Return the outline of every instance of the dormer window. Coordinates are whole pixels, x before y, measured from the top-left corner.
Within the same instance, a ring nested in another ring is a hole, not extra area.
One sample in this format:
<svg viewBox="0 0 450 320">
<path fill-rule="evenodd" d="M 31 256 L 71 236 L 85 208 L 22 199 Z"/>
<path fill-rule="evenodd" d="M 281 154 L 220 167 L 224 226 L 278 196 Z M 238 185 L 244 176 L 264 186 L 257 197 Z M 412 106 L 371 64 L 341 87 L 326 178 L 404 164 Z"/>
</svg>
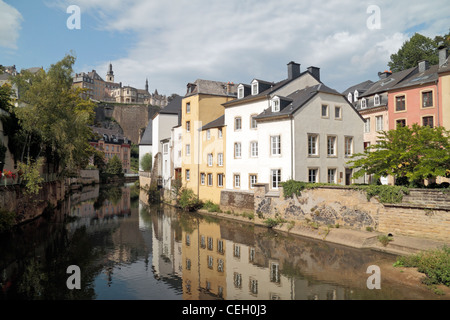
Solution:
<svg viewBox="0 0 450 320">
<path fill-rule="evenodd" d="M 348 96 L 348 100 L 349 102 L 353 102 L 352 99 L 353 98 L 352 93 L 349 93 Z"/>
<path fill-rule="evenodd" d="M 380 104 L 380 97 L 377 93 L 374 98 L 374 104 L 375 106 L 379 106 Z"/>
<path fill-rule="evenodd" d="M 356 90 L 355 89 L 354 96 L 354 101 L 357 101 L 359 97 L 359 92 Z"/>
<path fill-rule="evenodd" d="M 280 99 L 278 97 L 274 97 L 276 98 L 273 98 L 272 103 L 272 112 L 279 112 L 280 110 Z"/>
<path fill-rule="evenodd" d="M 259 94 L 259 88 L 258 81 L 254 80 L 256 81 L 252 82 L 251 88 L 252 92 L 252 95 L 256 95 Z"/>
<path fill-rule="evenodd" d="M 361 101 L 361 109 L 365 109 L 367 106 L 367 101 L 364 97 Z"/>
<path fill-rule="evenodd" d="M 242 84 L 238 86 L 238 99 L 242 99 L 244 96 L 244 87 Z"/>
</svg>

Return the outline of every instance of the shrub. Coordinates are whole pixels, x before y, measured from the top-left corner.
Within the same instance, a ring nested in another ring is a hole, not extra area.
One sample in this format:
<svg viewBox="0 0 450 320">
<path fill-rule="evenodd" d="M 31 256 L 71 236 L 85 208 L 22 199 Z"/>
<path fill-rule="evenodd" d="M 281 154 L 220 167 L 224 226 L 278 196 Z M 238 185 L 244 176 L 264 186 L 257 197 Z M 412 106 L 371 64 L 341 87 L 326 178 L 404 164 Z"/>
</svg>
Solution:
<svg viewBox="0 0 450 320">
<path fill-rule="evenodd" d="M 203 206 L 203 202 L 200 200 L 198 198 L 195 194 L 192 189 L 187 189 L 185 188 L 181 191 L 179 201 L 179 205 L 183 210 L 188 211 L 193 211 L 197 210 Z"/>
<path fill-rule="evenodd" d="M 370 185 L 364 188 L 367 194 L 367 199 L 369 200 L 376 195 L 381 203 L 398 203 L 402 202 L 403 196 L 409 193 L 409 188 L 402 186 L 380 185 Z"/>
<path fill-rule="evenodd" d="M 444 246 L 442 249 L 430 250 L 407 256 L 403 256 L 398 258 L 394 266 L 413 267 L 417 267 L 418 271 L 425 274 L 426 276 L 423 281 L 424 283 L 429 285 L 434 284 L 443 284 L 450 287 L 450 247 Z"/>
<path fill-rule="evenodd" d="M 209 201 L 206 201 L 202 208 L 208 211 L 209 212 L 221 212 L 220 207 L 218 204 L 212 203 L 214 202 L 207 200 Z"/>
<path fill-rule="evenodd" d="M 11 212 L 4 209 L 0 209 L 0 233 L 10 230 L 14 225 L 15 223 L 15 219 L 16 215 L 15 212 Z"/>
<path fill-rule="evenodd" d="M 387 235 L 380 235 L 379 234 L 378 239 L 381 243 L 383 246 L 387 246 L 388 245 L 391 240 L 392 242 L 392 237 L 391 237 Z"/>
</svg>

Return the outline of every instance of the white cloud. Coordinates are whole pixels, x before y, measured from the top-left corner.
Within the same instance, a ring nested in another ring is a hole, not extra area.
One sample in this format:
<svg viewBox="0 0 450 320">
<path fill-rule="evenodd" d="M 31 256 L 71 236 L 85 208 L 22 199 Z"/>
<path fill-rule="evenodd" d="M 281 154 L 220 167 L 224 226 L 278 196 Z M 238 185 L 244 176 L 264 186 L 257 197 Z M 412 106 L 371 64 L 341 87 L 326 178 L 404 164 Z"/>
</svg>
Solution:
<svg viewBox="0 0 450 320">
<path fill-rule="evenodd" d="M 0 47 L 4 47 L 10 49 L 17 49 L 17 41 L 19 37 L 19 31 L 21 27 L 21 23 L 23 19 L 22 15 L 13 7 L 0 0 Z"/>
<path fill-rule="evenodd" d="M 146 1 L 142 0 L 123 1 L 117 0 L 72 0 L 65 3 L 78 4 L 83 12 L 96 16 L 99 21 L 98 28 L 114 32 L 126 32 L 134 37 L 134 45 L 128 49 L 126 57 L 112 61 L 117 79 L 131 85 L 142 87 L 147 76 L 152 87 L 166 94 L 177 92 L 183 95 L 186 82 L 201 78 L 225 81 L 248 82 L 255 77 L 276 81 L 286 77 L 286 64 L 292 60 L 302 64 L 302 70 L 311 65 L 320 67 L 323 81 L 339 90 L 343 90 L 346 82 L 355 83 L 360 80 L 375 79 L 378 72 L 386 68 L 391 54 L 397 51 L 405 40 L 411 35 L 406 33 L 421 25 L 417 32 L 426 31 L 433 35 L 448 31 L 447 0 L 435 0 L 432 4 L 421 1 L 395 1 L 379 0 L 381 29 L 369 30 L 366 23 L 368 18 L 367 7 L 373 3 L 356 1 L 240 0 L 217 1 L 197 0 Z M 102 65 L 92 66 L 104 74 L 109 61 L 105 61 Z"/>
</svg>

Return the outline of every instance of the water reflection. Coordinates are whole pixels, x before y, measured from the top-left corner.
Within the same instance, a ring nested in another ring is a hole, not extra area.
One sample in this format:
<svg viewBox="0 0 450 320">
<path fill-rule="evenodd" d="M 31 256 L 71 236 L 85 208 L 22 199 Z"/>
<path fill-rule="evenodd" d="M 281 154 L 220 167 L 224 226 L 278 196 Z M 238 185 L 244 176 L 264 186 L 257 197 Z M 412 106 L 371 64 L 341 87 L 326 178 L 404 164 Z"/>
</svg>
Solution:
<svg viewBox="0 0 450 320">
<path fill-rule="evenodd" d="M 180 212 L 171 207 L 148 206 L 145 202 L 146 197 L 132 186 L 101 188 L 94 186 L 74 194 L 51 215 L 20 227 L 16 232 L 0 237 L 0 282 L 2 299 L 168 299 L 201 300 L 214 299 L 237 300 L 351 299 L 437 299 L 432 293 L 414 290 L 383 277 L 382 290 L 370 290 L 366 288 L 367 266 L 374 264 L 393 263 L 393 256 L 366 250 L 358 250 L 286 235 L 234 221 Z M 66 270 L 69 265 L 78 265 L 81 270 L 81 290 L 69 290 L 66 285 L 67 276 Z"/>
</svg>

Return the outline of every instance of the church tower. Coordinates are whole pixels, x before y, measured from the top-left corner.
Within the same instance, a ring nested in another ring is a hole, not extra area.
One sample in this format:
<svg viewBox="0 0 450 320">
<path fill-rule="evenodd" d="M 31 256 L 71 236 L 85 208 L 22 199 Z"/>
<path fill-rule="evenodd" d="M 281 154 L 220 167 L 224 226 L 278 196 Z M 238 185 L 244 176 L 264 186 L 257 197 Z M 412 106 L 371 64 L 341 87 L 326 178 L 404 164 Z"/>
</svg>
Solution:
<svg viewBox="0 0 450 320">
<path fill-rule="evenodd" d="M 114 80 L 114 74 L 112 68 L 112 64 L 110 63 L 108 72 L 107 73 L 106 78 L 106 82 L 112 82 L 113 84 Z"/>
</svg>

